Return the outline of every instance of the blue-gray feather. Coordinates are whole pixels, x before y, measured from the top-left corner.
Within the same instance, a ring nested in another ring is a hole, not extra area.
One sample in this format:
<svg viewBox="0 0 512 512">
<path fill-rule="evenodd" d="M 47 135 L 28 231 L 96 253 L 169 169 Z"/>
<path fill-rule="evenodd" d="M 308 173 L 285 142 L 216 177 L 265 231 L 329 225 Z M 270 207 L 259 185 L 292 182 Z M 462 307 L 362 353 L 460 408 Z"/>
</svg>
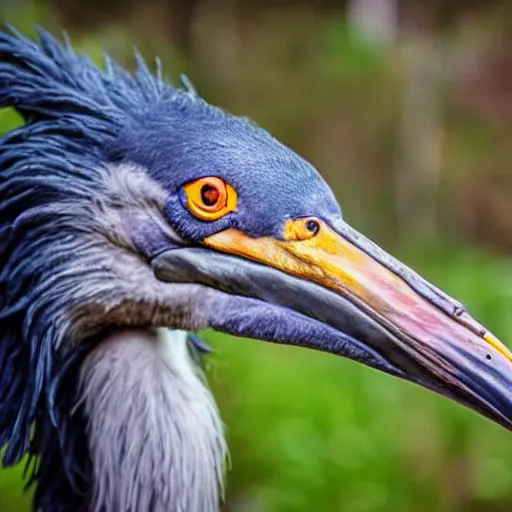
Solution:
<svg viewBox="0 0 512 512">
<path fill-rule="evenodd" d="M 250 207 L 239 213 L 240 228 L 252 234 L 276 234 L 287 215 L 298 216 L 309 214 L 310 198 L 316 198 L 319 215 L 339 217 L 339 210 L 330 191 L 313 167 L 248 120 L 231 116 L 203 101 L 187 81 L 183 91 L 164 83 L 159 72 L 153 77 L 139 55 L 133 76 L 106 57 L 104 73 L 87 58 L 76 54 L 68 43 L 62 45 L 42 30 L 39 44 L 16 33 L 0 32 L 0 107 L 15 107 L 27 122 L 0 140 L 0 316 L 0 446 L 5 446 L 4 465 L 16 464 L 27 454 L 34 455 L 30 466 L 36 487 L 36 506 L 45 510 L 78 510 L 89 502 L 92 476 L 85 410 L 76 406 L 79 370 L 89 353 L 105 336 L 104 329 L 120 320 L 140 326 L 166 326 L 192 330 L 214 325 L 215 315 L 208 308 L 217 303 L 203 288 L 159 288 L 150 268 L 141 266 L 141 257 L 158 247 L 161 239 L 173 240 L 173 228 L 188 242 L 199 241 L 212 226 L 197 222 L 180 205 L 179 184 L 220 169 L 238 189 Z M 157 204 L 148 217 L 150 224 L 139 241 L 135 232 L 124 238 L 122 222 L 117 222 L 114 231 L 108 218 L 121 219 L 115 210 L 137 200 L 144 188 L 148 193 L 141 208 Z M 223 452 L 210 443 L 214 462 L 213 475 Z M 139 274 L 147 289 L 125 278 Z M 154 304 L 168 304 L 168 311 L 158 311 Z M 108 244 L 110 236 L 125 245 Z M 121 189 L 109 198 L 109 187 Z M 191 472 L 191 484 L 201 483 Z M 277 212 L 275 219 L 265 214 L 270 210 Z M 122 205 L 111 202 L 117 193 Z M 218 222 L 213 229 L 223 229 Z M 232 215 L 225 222 L 234 222 Z"/>
<path fill-rule="evenodd" d="M 165 84 L 159 75 L 152 76 L 141 58 L 137 57 L 138 69 L 132 76 L 106 57 L 106 72 L 101 71 L 86 57 L 77 55 L 68 43 L 62 45 L 44 31 L 39 31 L 40 43 L 33 42 L 12 29 L 10 33 L 0 31 L 0 107 L 15 107 L 24 117 L 27 123 L 4 136 L 0 144 L 0 447 L 5 447 L 3 462 L 7 466 L 16 464 L 27 454 L 38 456 L 29 465 L 33 480 L 37 481 L 36 506 L 48 510 L 79 510 L 88 487 L 87 456 L 81 414 L 70 414 L 76 400 L 77 370 L 87 350 L 87 343 L 68 349 L 66 343 L 71 320 L 60 315 L 62 302 L 70 299 L 62 283 L 55 283 L 54 276 L 65 272 L 72 254 L 85 249 L 78 234 L 90 230 L 85 218 L 83 226 L 77 225 L 78 218 L 65 210 L 73 204 L 92 202 L 99 187 L 109 145 L 128 118 L 149 105 L 173 98 L 186 102 L 191 100 L 191 95 Z"/>
</svg>

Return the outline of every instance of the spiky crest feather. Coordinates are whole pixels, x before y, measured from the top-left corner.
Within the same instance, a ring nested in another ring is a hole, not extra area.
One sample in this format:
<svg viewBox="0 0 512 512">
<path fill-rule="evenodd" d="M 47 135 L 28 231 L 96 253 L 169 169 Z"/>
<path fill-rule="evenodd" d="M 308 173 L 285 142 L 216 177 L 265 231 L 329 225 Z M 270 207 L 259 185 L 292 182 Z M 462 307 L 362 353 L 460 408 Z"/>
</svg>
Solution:
<svg viewBox="0 0 512 512">
<path fill-rule="evenodd" d="M 31 482 L 36 482 L 36 507 L 46 510 L 78 510 L 83 504 L 83 493 L 87 491 L 88 468 L 76 462 L 87 460 L 80 415 L 71 413 L 74 407 L 77 369 L 87 350 L 87 343 L 69 350 L 72 320 L 64 314 L 65 287 L 72 285 L 65 273 L 77 274 L 79 268 L 68 269 L 70 254 L 84 251 L 89 225 L 76 225 L 80 214 L 76 206 L 94 203 L 94 193 L 100 185 L 108 147 L 128 118 L 161 101 L 175 101 L 179 108 L 197 108 L 202 102 L 189 85 L 187 91 L 174 88 L 163 81 L 160 72 L 153 76 L 140 55 L 136 54 L 137 70 L 132 76 L 106 56 L 104 73 L 87 57 L 76 54 L 66 37 L 64 46 L 43 30 L 39 30 L 39 42 L 32 41 L 10 28 L 10 33 L 0 31 L 0 107 L 15 107 L 25 119 L 25 124 L 5 135 L 0 141 L 0 448 L 4 447 L 2 464 L 9 466 L 16 464 L 27 454 L 38 457 L 30 463 Z"/>
</svg>

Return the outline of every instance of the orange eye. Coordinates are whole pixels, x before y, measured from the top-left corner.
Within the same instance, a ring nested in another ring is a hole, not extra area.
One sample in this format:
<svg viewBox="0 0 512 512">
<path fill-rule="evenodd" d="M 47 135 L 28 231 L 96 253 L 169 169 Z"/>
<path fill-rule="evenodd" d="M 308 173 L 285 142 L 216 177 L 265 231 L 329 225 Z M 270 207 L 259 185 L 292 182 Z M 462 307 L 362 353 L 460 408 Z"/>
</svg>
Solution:
<svg viewBox="0 0 512 512">
<path fill-rule="evenodd" d="M 202 220 L 211 221 L 219 219 L 228 213 L 234 211 L 236 207 L 237 195 L 233 187 L 217 177 L 205 177 L 189 183 L 184 186 L 184 190 L 187 200 L 187 205 L 190 211 L 197 217 Z"/>
</svg>

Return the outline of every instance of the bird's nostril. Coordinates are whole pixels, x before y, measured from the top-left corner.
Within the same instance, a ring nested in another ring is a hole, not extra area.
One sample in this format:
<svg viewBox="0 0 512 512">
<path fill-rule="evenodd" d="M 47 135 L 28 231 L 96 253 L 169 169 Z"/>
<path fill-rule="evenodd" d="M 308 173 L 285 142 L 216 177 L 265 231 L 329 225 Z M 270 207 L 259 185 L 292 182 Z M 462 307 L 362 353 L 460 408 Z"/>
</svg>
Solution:
<svg viewBox="0 0 512 512">
<path fill-rule="evenodd" d="M 320 227 L 318 221 L 311 219 L 307 221 L 306 222 L 305 226 L 307 230 L 313 234 L 315 234 L 319 231 Z"/>
</svg>

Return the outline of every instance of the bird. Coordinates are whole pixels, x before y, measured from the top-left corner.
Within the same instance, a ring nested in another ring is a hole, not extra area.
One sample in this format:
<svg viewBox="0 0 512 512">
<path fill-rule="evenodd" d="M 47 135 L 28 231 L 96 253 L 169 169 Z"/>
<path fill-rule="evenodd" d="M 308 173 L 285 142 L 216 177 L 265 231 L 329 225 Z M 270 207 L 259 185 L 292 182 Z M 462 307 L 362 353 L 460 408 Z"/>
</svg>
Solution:
<svg viewBox="0 0 512 512">
<path fill-rule="evenodd" d="M 27 485 L 34 487 L 34 510 L 104 512 L 117 511 L 218 512 L 223 505 L 227 450 L 224 427 L 198 357 L 207 348 L 194 336 L 206 329 L 267 342 L 304 347 L 348 358 L 451 398 L 504 427 L 512 430 L 512 355 L 505 345 L 471 316 L 461 303 L 444 293 L 349 225 L 329 185 L 312 164 L 246 117 L 235 115 L 204 100 L 186 76 L 176 85 L 164 77 L 158 59 L 152 67 L 137 53 L 134 71 L 128 71 L 106 55 L 102 67 L 74 49 L 68 37 L 57 38 L 41 28 L 32 39 L 7 26 L 0 31 L 0 107 L 13 107 L 25 121 L 0 139 L 0 451 L 5 468 L 25 461 Z"/>
</svg>

